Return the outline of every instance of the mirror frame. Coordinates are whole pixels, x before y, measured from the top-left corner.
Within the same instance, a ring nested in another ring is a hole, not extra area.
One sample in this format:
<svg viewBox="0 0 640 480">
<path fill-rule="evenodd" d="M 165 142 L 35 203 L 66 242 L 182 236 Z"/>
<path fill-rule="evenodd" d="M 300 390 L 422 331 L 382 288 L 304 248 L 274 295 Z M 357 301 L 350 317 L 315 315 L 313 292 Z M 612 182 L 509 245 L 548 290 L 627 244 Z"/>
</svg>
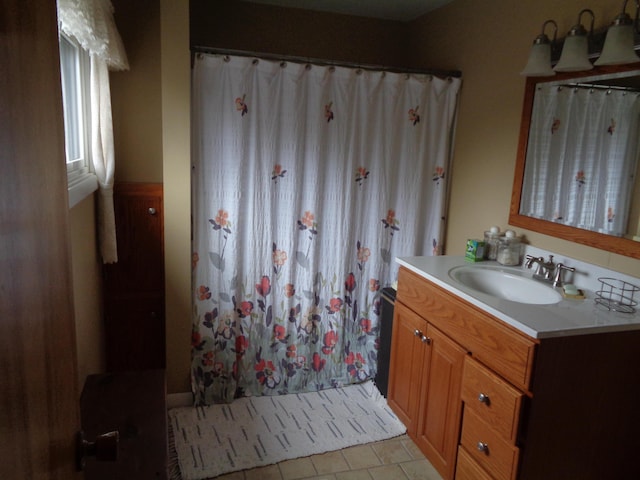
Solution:
<svg viewBox="0 0 640 480">
<path fill-rule="evenodd" d="M 526 216 L 520 214 L 520 207 L 531 118 L 533 107 L 533 102 L 537 84 L 555 81 L 569 80 L 578 78 L 640 70 L 640 62 L 627 65 L 595 67 L 588 71 L 565 73 L 559 73 L 554 76 L 544 77 L 527 77 L 523 105 L 519 138 L 509 216 L 509 224 L 540 233 L 622 255 L 640 259 L 640 242 L 625 238 L 613 236 Z"/>
</svg>

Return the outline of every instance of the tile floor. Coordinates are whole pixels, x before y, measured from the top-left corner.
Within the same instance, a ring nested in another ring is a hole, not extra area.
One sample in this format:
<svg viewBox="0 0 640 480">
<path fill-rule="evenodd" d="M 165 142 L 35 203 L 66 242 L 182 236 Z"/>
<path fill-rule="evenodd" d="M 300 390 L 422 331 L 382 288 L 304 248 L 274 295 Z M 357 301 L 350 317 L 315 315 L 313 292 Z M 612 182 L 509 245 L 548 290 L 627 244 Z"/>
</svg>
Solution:
<svg viewBox="0 0 640 480">
<path fill-rule="evenodd" d="M 404 435 L 393 439 L 352 447 L 342 450 L 282 462 L 278 464 L 219 476 L 215 480 L 408 480 L 443 480 L 407 435 Z"/>
</svg>

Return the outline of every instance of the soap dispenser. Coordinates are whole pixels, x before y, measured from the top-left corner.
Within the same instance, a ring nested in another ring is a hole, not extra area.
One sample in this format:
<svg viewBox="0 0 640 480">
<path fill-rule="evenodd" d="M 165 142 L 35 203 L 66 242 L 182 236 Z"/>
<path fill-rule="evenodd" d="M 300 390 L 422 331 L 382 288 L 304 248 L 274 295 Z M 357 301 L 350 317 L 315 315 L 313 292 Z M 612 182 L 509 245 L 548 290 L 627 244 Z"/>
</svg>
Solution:
<svg viewBox="0 0 640 480">
<path fill-rule="evenodd" d="M 497 259 L 498 263 L 509 266 L 518 265 L 520 264 L 520 255 L 521 245 L 520 240 L 512 230 L 506 230 L 504 237 L 500 238 L 498 246 Z"/>
</svg>

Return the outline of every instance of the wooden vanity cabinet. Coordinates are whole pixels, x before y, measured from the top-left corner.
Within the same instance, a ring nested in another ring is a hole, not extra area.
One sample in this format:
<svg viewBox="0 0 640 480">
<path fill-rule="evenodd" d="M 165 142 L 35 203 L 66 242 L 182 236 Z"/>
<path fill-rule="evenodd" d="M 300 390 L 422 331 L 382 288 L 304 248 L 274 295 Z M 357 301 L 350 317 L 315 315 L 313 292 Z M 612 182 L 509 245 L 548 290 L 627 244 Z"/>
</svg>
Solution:
<svg viewBox="0 0 640 480">
<path fill-rule="evenodd" d="M 535 339 L 530 337 L 409 270 L 401 266 L 395 308 L 390 371 L 389 405 L 406 425 L 410 436 L 445 480 L 567 480 L 640 479 L 640 462 L 636 459 L 640 444 L 640 331 L 626 331 Z"/>
<path fill-rule="evenodd" d="M 459 421 L 461 409 L 460 392 L 464 361 L 467 351 L 460 346 L 426 320 L 402 303 L 396 302 L 394 314 L 392 354 L 388 399 L 389 405 L 407 427 L 408 434 L 427 456 L 434 467 L 446 478 L 453 478 L 460 425 Z"/>
</svg>

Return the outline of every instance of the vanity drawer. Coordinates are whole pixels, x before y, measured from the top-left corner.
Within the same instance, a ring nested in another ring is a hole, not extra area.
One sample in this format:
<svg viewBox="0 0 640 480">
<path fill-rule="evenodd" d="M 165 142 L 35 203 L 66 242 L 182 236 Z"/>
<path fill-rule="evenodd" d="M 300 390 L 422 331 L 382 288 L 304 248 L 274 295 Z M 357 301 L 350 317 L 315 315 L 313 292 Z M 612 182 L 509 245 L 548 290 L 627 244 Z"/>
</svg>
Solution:
<svg viewBox="0 0 640 480">
<path fill-rule="evenodd" d="M 481 364 L 470 357 L 466 357 L 463 374 L 463 380 L 461 396 L 465 406 L 465 410 L 472 409 L 494 430 L 510 443 L 515 444 L 523 394 L 512 386 L 497 376 Z"/>
<path fill-rule="evenodd" d="M 461 446 L 458 450 L 458 454 L 457 458 L 455 480 L 495 480 L 486 472 L 476 463 L 468 452 Z"/>
<path fill-rule="evenodd" d="M 474 410 L 465 408 L 464 413 L 461 440 L 461 444 L 475 461 L 479 465 L 493 476 L 497 480 L 514 480 L 517 472 L 519 449 L 506 441 L 477 416 Z"/>
<path fill-rule="evenodd" d="M 402 266 L 399 271 L 397 300 L 403 303 L 452 338 L 490 368 L 523 390 L 528 392 L 530 385 L 536 342 L 503 322 Z"/>
</svg>

